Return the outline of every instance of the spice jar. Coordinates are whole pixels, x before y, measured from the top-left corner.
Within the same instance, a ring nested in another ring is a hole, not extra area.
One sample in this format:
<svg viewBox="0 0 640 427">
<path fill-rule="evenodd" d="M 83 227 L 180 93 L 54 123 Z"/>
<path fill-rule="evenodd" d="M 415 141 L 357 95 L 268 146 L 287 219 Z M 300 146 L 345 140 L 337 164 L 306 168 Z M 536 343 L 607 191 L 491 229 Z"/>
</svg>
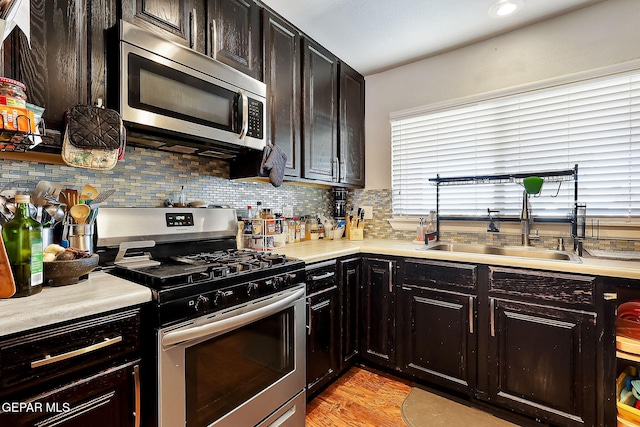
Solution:
<svg viewBox="0 0 640 427">
<path fill-rule="evenodd" d="M 266 221 L 265 222 L 266 232 L 265 234 L 271 235 L 276 234 L 276 221 L 275 216 L 271 213 L 270 209 L 265 209 L 264 217 Z"/>
<path fill-rule="evenodd" d="M 27 87 L 22 83 L 18 81 L 3 77 L 0 77 L 0 105 L 4 105 L 10 107 L 26 108 L 26 103 L 27 97 L 25 92 Z"/>
</svg>

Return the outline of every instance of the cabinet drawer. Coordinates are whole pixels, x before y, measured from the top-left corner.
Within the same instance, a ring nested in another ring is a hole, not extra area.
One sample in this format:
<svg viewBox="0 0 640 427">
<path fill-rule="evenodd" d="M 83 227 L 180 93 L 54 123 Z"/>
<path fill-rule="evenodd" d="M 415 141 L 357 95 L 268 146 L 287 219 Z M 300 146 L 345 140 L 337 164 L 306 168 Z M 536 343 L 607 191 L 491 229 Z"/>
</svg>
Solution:
<svg viewBox="0 0 640 427">
<path fill-rule="evenodd" d="M 0 412 L 0 425 L 16 427 L 54 427 L 90 426 L 94 427 L 109 426 L 131 427 L 140 425 L 140 392 L 139 359 L 128 363 L 101 371 L 66 383 L 55 388 L 36 395 L 31 395 L 19 401 L 10 400 L 11 404 L 27 404 L 27 410 L 5 405 L 5 412 Z"/>
<path fill-rule="evenodd" d="M 489 267 L 489 290 L 492 295 L 506 295 L 553 303 L 562 303 L 584 305 L 593 305 L 595 301 L 595 277 L 560 273 L 495 267 Z"/>
<path fill-rule="evenodd" d="M 141 319 L 140 308 L 93 318 L 46 329 L 15 338 L 0 341 L 0 395 L 32 385 L 98 365 L 111 366 L 126 355 L 138 351 L 140 344 L 140 327 Z"/>
<path fill-rule="evenodd" d="M 309 295 L 320 290 L 335 286 L 337 283 L 337 273 L 336 260 L 318 263 L 306 267 L 306 283 L 307 295 Z"/>
<path fill-rule="evenodd" d="M 477 265 L 435 261 L 411 260 L 406 260 L 404 268 L 404 277 L 403 284 L 408 285 L 420 285 L 442 289 L 451 288 L 456 288 L 464 290 L 475 290 L 477 285 Z"/>
</svg>

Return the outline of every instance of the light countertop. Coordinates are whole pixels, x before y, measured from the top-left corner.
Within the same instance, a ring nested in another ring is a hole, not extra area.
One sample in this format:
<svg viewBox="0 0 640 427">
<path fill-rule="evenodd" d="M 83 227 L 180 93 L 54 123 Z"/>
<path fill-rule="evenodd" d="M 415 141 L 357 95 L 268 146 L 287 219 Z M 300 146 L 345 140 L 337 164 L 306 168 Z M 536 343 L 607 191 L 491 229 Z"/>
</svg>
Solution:
<svg viewBox="0 0 640 427">
<path fill-rule="evenodd" d="M 56 287 L 44 287 L 41 293 L 33 296 L 22 298 L 0 299 L 0 337 L 31 329 L 123 308 L 142 304 L 151 300 L 152 296 L 149 288 L 134 283 L 102 272 L 95 272 L 90 274 L 88 279 L 75 285 Z M 290 244 L 275 251 L 312 263 L 346 256 L 363 254 L 384 255 L 507 266 L 548 270 L 553 271 L 634 279 L 640 279 L 640 261 L 620 261 L 590 258 L 582 258 L 580 263 L 505 256 L 420 250 L 425 245 L 418 245 L 408 241 L 379 239 L 367 239 L 360 241 L 351 241 L 347 239 L 337 240 L 316 240 Z"/>
<path fill-rule="evenodd" d="M 363 253 L 451 261 L 540 269 L 563 272 L 634 279 L 640 279 L 640 261 L 623 261 L 589 258 L 581 258 L 581 262 L 559 261 L 507 256 L 439 251 L 431 251 L 419 250 L 425 246 L 407 241 L 383 239 L 365 239 L 361 241 L 351 241 L 345 238 L 337 240 L 315 240 L 289 244 L 282 248 L 278 248 L 276 252 L 283 253 L 289 256 L 301 259 L 308 263 L 312 263 L 339 257 Z"/>
<path fill-rule="evenodd" d="M 134 283 L 102 272 L 92 272 L 87 279 L 73 285 L 54 287 L 45 286 L 40 293 L 32 296 L 19 298 L 0 299 L 0 337 L 31 329 L 123 308 L 139 305 L 151 300 L 151 292 L 149 288 Z"/>
</svg>

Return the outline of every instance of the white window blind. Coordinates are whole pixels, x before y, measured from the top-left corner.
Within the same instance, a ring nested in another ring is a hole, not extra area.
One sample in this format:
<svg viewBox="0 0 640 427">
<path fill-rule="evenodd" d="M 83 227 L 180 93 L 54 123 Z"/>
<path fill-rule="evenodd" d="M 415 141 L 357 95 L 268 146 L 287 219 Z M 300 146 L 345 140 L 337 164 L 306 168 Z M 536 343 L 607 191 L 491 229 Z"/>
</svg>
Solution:
<svg viewBox="0 0 640 427">
<path fill-rule="evenodd" d="M 441 178 L 467 176 L 542 172 L 569 169 L 578 163 L 578 201 L 587 204 L 588 215 L 632 217 L 640 214 L 640 71 L 591 80 L 410 116 L 391 117 L 393 215 L 424 215 L 436 207 L 436 187 L 428 181 L 439 174 Z M 521 207 L 523 188 L 516 183 L 450 186 L 440 188 L 440 213 L 444 216 L 484 216 L 488 208 L 500 210 L 502 216 L 518 215 Z M 567 217 L 573 206 L 573 182 L 554 183 L 546 182 L 540 195 L 530 199 L 534 215 L 545 217 Z"/>
</svg>

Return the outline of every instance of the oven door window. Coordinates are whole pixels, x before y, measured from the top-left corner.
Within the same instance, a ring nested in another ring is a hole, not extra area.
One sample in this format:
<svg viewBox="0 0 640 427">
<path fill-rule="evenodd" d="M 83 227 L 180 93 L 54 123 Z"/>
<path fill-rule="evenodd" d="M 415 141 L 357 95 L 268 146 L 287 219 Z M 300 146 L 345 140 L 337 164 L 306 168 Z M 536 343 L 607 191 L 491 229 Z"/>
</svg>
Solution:
<svg viewBox="0 0 640 427">
<path fill-rule="evenodd" d="M 206 426 L 218 420 L 231 411 L 284 377 L 295 369 L 294 354 L 294 307 L 286 310 L 223 335 L 185 349 L 186 397 L 187 427 Z"/>
<path fill-rule="evenodd" d="M 146 111 L 236 133 L 237 119 L 236 115 L 238 98 L 237 93 L 151 60 L 129 52 L 128 63 L 128 103 L 133 108 Z"/>
</svg>

